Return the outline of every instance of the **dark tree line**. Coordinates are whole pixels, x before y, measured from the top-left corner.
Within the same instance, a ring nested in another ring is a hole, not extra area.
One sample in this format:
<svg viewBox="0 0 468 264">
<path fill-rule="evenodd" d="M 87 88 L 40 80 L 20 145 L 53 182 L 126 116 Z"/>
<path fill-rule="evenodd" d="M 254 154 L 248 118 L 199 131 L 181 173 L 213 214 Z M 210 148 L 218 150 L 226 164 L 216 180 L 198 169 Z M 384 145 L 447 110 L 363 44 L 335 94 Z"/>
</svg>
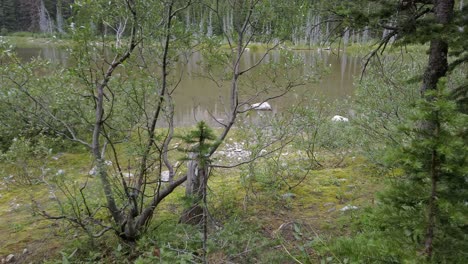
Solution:
<svg viewBox="0 0 468 264">
<path fill-rule="evenodd" d="M 335 36 L 344 25 L 345 29 L 339 36 L 345 44 L 350 43 L 360 43 L 367 42 L 373 39 L 378 39 L 383 35 L 387 34 L 387 30 L 367 27 L 362 29 L 351 24 L 343 24 L 338 13 L 330 12 L 329 2 L 320 0 L 297 0 L 291 1 L 275 0 L 261 1 L 262 7 L 255 12 L 261 12 L 262 16 L 255 19 L 252 29 L 257 36 L 253 41 L 262 42 L 270 36 L 275 35 L 281 40 L 289 41 L 297 45 L 312 45 L 319 44 L 326 45 L 337 40 L 329 36 Z M 72 25 L 70 19 L 74 10 L 75 0 L 0 0 L 0 32 L 4 35 L 8 33 L 22 31 L 48 33 L 56 32 L 65 33 L 68 26 Z M 239 14 L 233 9 L 228 8 L 232 1 L 220 0 L 208 0 L 204 1 L 195 1 L 193 5 L 181 14 L 181 23 L 196 36 L 222 36 L 223 32 L 232 30 Z M 114 33 L 128 37 L 130 33 L 126 30 L 116 33 L 117 25 L 110 25 L 103 21 L 95 21 L 89 17 L 89 22 L 93 24 L 99 33 L 106 35 Z M 216 13 L 206 6 L 217 6 L 223 12 Z M 365 14 L 370 12 L 370 5 L 362 10 Z M 116 5 L 118 1 L 111 4 Z"/>
<path fill-rule="evenodd" d="M 3 34 L 10 32 L 22 31 L 39 32 L 61 32 L 63 31 L 65 20 L 71 16 L 73 0 L 0 0 L 0 29 Z"/>
</svg>

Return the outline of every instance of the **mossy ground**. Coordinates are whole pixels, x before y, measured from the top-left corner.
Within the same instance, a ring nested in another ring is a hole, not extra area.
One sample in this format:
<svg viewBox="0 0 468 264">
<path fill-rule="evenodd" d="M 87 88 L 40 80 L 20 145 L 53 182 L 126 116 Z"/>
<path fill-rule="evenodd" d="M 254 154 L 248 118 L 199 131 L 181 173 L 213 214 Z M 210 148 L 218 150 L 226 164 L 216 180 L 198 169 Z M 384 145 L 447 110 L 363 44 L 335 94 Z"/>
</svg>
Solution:
<svg viewBox="0 0 468 264">
<path fill-rule="evenodd" d="M 0 256 L 5 256 L 9 254 L 15 254 L 18 260 L 27 258 L 29 255 L 33 255 L 33 259 L 39 262 L 44 259 L 55 257 L 57 252 L 63 245 L 63 239 L 61 233 L 60 226 L 54 221 L 48 220 L 37 214 L 33 207 L 36 203 L 44 206 L 44 208 L 50 208 L 53 202 L 49 188 L 44 184 L 37 184 L 29 185 L 15 181 L 14 179 L 5 180 L 13 171 L 13 165 L 3 163 L 1 173 L 2 184 L 0 187 L 0 238 Z M 58 173 L 59 170 L 63 170 L 70 179 L 81 177 L 83 171 L 90 163 L 89 154 L 66 153 L 62 155 L 56 160 L 50 156 L 47 160 L 49 170 L 48 174 L 52 175 Z M 26 248 L 28 253 L 18 258 Z"/>
<path fill-rule="evenodd" d="M 379 178 L 375 171 L 364 159 L 348 157 L 339 168 L 324 168 L 312 171 L 297 187 L 290 189 L 284 186 L 270 186 L 253 182 L 248 185 L 242 175 L 242 168 L 213 170 L 210 180 L 209 206 L 211 215 L 216 227 L 210 231 L 220 244 L 211 244 L 210 257 L 214 263 L 236 260 L 241 263 L 252 261 L 269 261 L 287 263 L 292 260 L 289 254 L 298 256 L 304 260 L 317 258 L 311 242 L 318 243 L 319 239 L 347 233 L 350 220 L 362 207 L 372 205 L 374 192 L 380 188 Z M 38 215 L 33 213 L 31 200 L 35 200 L 45 208 L 54 202 L 49 196 L 49 189 L 43 184 L 28 186 L 9 183 L 0 189 L 0 238 L 0 255 L 5 256 L 12 253 L 28 261 L 41 262 L 46 259 L 60 259 L 60 252 L 72 252 L 74 248 L 78 248 L 74 236 L 65 230 L 63 225 L 58 222 L 44 219 Z M 181 186 L 176 192 L 162 203 L 155 214 L 153 228 L 148 237 L 163 250 L 170 251 L 166 245 L 175 239 L 184 240 L 184 231 L 177 236 L 169 237 L 177 230 L 185 230 L 183 225 L 178 224 L 178 218 L 183 209 L 184 199 L 184 190 Z M 79 181 L 89 180 L 87 173 L 92 167 L 90 154 L 84 153 L 65 153 L 55 160 L 49 157 L 48 165 L 53 175 L 62 169 L 68 179 Z M 236 236 L 238 241 L 243 241 L 244 237 L 248 241 L 257 241 L 258 246 L 246 244 L 244 249 L 233 248 L 230 243 L 236 244 L 232 236 Z M 143 253 L 138 259 L 143 262 L 152 260 L 147 245 L 143 243 L 139 249 Z M 106 253 L 114 260 L 137 258 L 118 254 L 114 251 Z M 237 230 L 245 230 L 240 234 L 225 231 L 241 223 Z M 106 246 L 112 248 L 120 243 L 115 239 L 106 241 Z M 343 207 L 352 205 L 360 208 L 356 210 L 340 211 Z M 24 248 L 28 248 L 28 254 L 20 256 Z M 264 259 L 258 256 L 271 256 Z M 100 255 L 101 261 L 107 262 Z M 287 193 L 293 197 L 285 197 Z"/>
</svg>

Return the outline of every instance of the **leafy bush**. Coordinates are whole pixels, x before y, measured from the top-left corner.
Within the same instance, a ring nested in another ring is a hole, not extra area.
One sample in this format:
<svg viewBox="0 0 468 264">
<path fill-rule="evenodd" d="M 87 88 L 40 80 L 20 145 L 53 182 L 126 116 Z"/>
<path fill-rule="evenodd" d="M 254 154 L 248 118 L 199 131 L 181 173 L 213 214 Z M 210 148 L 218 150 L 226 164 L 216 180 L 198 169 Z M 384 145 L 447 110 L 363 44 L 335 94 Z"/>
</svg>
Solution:
<svg viewBox="0 0 468 264">
<path fill-rule="evenodd" d="M 402 171 L 401 176 L 391 179 L 388 188 L 380 194 L 376 207 L 364 214 L 360 222 L 360 234 L 351 238 L 340 238 L 333 245 L 331 250 L 339 259 L 348 258 L 354 263 L 466 263 L 468 259 L 465 253 L 467 246 L 468 208 L 465 201 L 468 196 L 467 136 L 466 127 L 468 116 L 458 111 L 456 103 L 448 99 L 445 83 L 440 84 L 439 90 L 431 92 L 432 101 L 424 100 L 419 101 L 411 116 L 400 131 L 406 135 L 407 139 L 393 148 L 387 151 L 388 163 Z M 433 238 L 431 258 L 426 258 L 427 242 Z M 433 124 L 437 129 L 429 133 L 427 129 L 422 129 L 423 124 Z M 435 230 L 434 235 L 430 237 L 430 230 Z"/>
<path fill-rule="evenodd" d="M 419 97 L 419 82 L 411 81 L 415 76 L 415 72 L 421 72 L 425 62 L 422 58 L 418 57 L 411 63 L 403 61 L 401 58 L 385 58 L 381 64 L 374 63 L 368 68 L 363 80 L 357 84 L 354 106 L 356 118 L 354 119 L 355 129 L 354 134 L 359 146 L 370 160 L 382 166 L 385 162 L 385 152 L 387 146 L 398 145 L 402 142 L 407 140 L 407 135 L 397 130 L 408 118 L 416 101 Z"/>
<path fill-rule="evenodd" d="M 41 138 L 34 140 L 23 138 L 14 138 L 12 143 L 8 150 L 0 156 L 1 160 L 8 164 L 7 166 L 2 169 L 4 175 L 9 174 L 8 183 L 27 184 L 34 184 L 40 182 L 47 173 L 47 159 L 51 153 L 51 149 L 47 148 L 47 144 L 45 138 Z"/>
</svg>

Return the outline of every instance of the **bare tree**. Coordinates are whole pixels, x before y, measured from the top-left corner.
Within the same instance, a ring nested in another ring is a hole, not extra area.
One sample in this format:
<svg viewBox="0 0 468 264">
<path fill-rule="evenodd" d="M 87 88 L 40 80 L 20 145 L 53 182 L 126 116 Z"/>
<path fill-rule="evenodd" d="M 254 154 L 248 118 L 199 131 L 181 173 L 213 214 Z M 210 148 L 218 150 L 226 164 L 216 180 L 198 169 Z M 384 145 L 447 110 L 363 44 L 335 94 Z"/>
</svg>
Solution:
<svg viewBox="0 0 468 264">
<path fill-rule="evenodd" d="M 63 8 L 63 0 L 57 0 L 56 7 L 56 23 L 57 31 L 60 33 L 65 33 L 64 29 L 64 25 Z"/>
<path fill-rule="evenodd" d="M 41 32 L 45 33 L 49 33 L 53 32 L 53 22 L 50 17 L 50 15 L 48 11 L 45 6 L 45 4 L 43 0 L 40 0 L 38 7 L 39 21 L 39 28 Z"/>
<path fill-rule="evenodd" d="M 273 51 L 279 47 L 279 42 L 268 36 L 265 42 L 267 49 L 260 57 L 250 65 L 242 67 L 242 60 L 248 56 L 249 50 L 248 45 L 260 34 L 261 28 L 256 27 L 261 16 L 261 3 L 257 0 L 244 0 L 223 3 L 228 9 L 221 7 L 220 1 L 216 1 L 213 5 L 206 4 L 221 25 L 226 21 L 226 16 L 233 14 L 233 26 L 229 27 L 224 23 L 223 31 L 223 35 L 229 46 L 229 50 L 221 51 L 216 47 L 217 51 L 207 48 L 205 56 L 216 56 L 221 63 L 215 67 L 211 65 L 205 65 L 207 69 L 203 77 L 212 80 L 220 89 L 224 88 L 222 82 L 229 81 L 229 94 L 227 102 L 221 102 L 225 109 L 225 116 L 221 118 L 211 115 L 215 123 L 223 127 L 220 134 L 213 145 L 203 158 L 205 160 L 210 160 L 234 126 L 239 115 L 255 109 L 254 103 L 260 101 L 257 105 L 285 95 L 294 87 L 304 84 L 306 77 L 291 78 L 280 84 L 277 90 L 273 89 L 273 85 L 269 87 L 258 83 L 249 83 L 250 79 L 246 77 L 246 82 L 242 83 L 242 76 L 246 76 L 257 70 L 261 76 L 261 68 Z M 186 196 L 193 198 L 194 204 L 189 208 L 185 210 L 181 217 L 181 221 L 187 223 L 203 223 L 206 227 L 206 212 L 202 212 L 206 206 L 200 207 L 200 203 L 206 200 L 206 178 L 211 168 L 230 168 L 249 163 L 249 160 L 229 165 L 208 163 L 207 168 L 198 166 L 197 159 L 193 159 L 188 173 L 190 179 L 187 183 Z M 228 75 L 230 80 L 224 79 L 218 80 L 215 72 L 221 69 L 225 69 L 221 75 Z M 250 158 L 251 161 L 267 154 L 266 153 L 258 154 Z M 249 89 L 256 92 L 249 94 L 245 92 Z M 271 140 L 279 142 L 280 138 Z M 219 58 L 227 58 L 226 62 Z M 265 145 L 273 145 L 271 141 Z M 270 67 L 269 71 L 276 74 Z"/>
<path fill-rule="evenodd" d="M 60 128 L 54 131 L 71 140 L 84 145 L 91 150 L 94 162 L 92 173 L 100 180 L 106 206 L 92 207 L 88 197 L 84 194 L 89 187 L 87 183 L 78 189 L 81 195 L 72 195 L 68 186 L 59 187 L 64 194 L 84 207 L 68 214 L 56 215 L 40 210 L 41 214 L 51 219 L 64 219 L 82 228 L 93 238 L 112 230 L 123 240 L 133 241 L 139 238 L 150 222 L 159 203 L 187 179 L 185 175 L 175 179 L 175 170 L 168 158 L 173 131 L 173 107 L 171 103 L 171 89 L 168 81 L 174 38 L 174 22 L 176 15 L 190 5 L 192 1 L 168 1 L 155 5 L 142 1 L 123 0 L 120 5 L 109 7 L 118 9 L 116 13 L 110 12 L 113 17 L 108 17 L 114 21 L 128 21 L 130 28 L 126 45 L 116 49 L 110 60 L 108 47 L 104 41 L 100 49 L 88 49 L 95 44 L 77 31 L 78 39 L 76 57 L 79 62 L 74 70 L 84 87 L 77 82 L 75 89 L 79 97 L 88 100 L 86 105 L 95 107 L 93 117 L 85 112 L 82 105 L 72 111 L 78 120 L 92 126 L 91 136 L 84 134 L 67 120 L 57 116 L 45 102 L 31 94 L 28 95 Z M 143 43 L 161 40 L 158 44 L 161 49 L 159 73 L 153 68 L 146 68 L 154 82 L 138 90 L 121 89 L 125 81 L 119 77 L 135 74 L 131 69 L 146 61 Z M 128 133 L 138 133 L 137 142 L 146 142 L 139 145 L 141 149 L 138 156 L 136 169 L 129 161 L 125 166 L 117 145 L 128 140 Z M 121 104 L 135 108 L 140 115 L 128 124 L 117 124 L 124 108 L 116 110 Z M 170 123 L 161 141 L 157 125 L 164 117 Z M 163 165 L 170 169 L 170 183 L 164 184 L 161 180 Z M 111 222 L 106 221 L 97 216 L 102 209 L 106 209 L 112 218 Z M 146 17 L 152 15 L 152 19 L 158 19 L 155 24 Z M 109 169 L 109 157 L 112 161 L 113 171 Z M 97 4 L 106 5 L 106 1 Z M 91 9 L 84 9 L 85 13 Z M 125 125 L 130 127 L 117 127 Z"/>
</svg>

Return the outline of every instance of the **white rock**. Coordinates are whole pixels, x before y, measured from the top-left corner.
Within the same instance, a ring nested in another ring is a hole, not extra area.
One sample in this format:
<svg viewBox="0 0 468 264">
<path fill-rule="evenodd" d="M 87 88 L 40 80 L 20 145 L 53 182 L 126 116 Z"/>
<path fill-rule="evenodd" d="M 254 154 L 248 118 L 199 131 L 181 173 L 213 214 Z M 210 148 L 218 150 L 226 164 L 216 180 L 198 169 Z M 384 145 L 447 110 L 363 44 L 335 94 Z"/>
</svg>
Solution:
<svg viewBox="0 0 468 264">
<path fill-rule="evenodd" d="M 111 162 L 113 161 L 107 160 L 103 163 L 105 163 L 105 165 L 110 166 L 114 163 Z"/>
<path fill-rule="evenodd" d="M 64 173 L 66 172 L 62 169 L 59 169 L 56 174 L 57 176 L 62 175 L 66 174 Z"/>
<path fill-rule="evenodd" d="M 15 258 L 15 255 L 13 254 L 9 254 L 5 259 L 6 263 L 10 263 L 14 262 Z"/>
<path fill-rule="evenodd" d="M 133 178 L 134 176 L 134 174 L 133 173 L 129 173 L 125 172 L 121 174 L 123 175 L 123 176 L 127 178 Z"/>
<path fill-rule="evenodd" d="M 163 171 L 161 173 L 161 181 L 164 182 L 168 182 L 170 179 L 170 172 L 167 170 Z"/>
<path fill-rule="evenodd" d="M 49 199 L 53 200 L 56 199 L 56 195 L 55 195 L 54 191 L 50 190 L 49 193 Z"/>
<path fill-rule="evenodd" d="M 347 122 L 350 120 L 347 118 L 342 116 L 336 115 L 331 119 L 331 120 L 335 122 Z"/>
<path fill-rule="evenodd" d="M 271 105 L 267 102 L 263 102 L 261 103 L 256 103 L 251 105 L 252 109 L 257 110 L 271 111 L 272 109 Z"/>
<path fill-rule="evenodd" d="M 343 212 L 346 211 L 351 210 L 355 210 L 359 208 L 356 206 L 349 205 L 347 206 L 346 206 L 339 210 Z"/>
<path fill-rule="evenodd" d="M 95 176 L 97 173 L 97 169 L 98 168 L 94 167 L 88 172 L 88 175 Z"/>
<path fill-rule="evenodd" d="M 286 193 L 282 195 L 282 198 L 285 199 L 291 198 L 295 198 L 297 196 L 293 193 Z"/>
<path fill-rule="evenodd" d="M 27 248 L 24 248 L 23 250 L 23 254 L 27 254 L 29 252 Z"/>
</svg>

